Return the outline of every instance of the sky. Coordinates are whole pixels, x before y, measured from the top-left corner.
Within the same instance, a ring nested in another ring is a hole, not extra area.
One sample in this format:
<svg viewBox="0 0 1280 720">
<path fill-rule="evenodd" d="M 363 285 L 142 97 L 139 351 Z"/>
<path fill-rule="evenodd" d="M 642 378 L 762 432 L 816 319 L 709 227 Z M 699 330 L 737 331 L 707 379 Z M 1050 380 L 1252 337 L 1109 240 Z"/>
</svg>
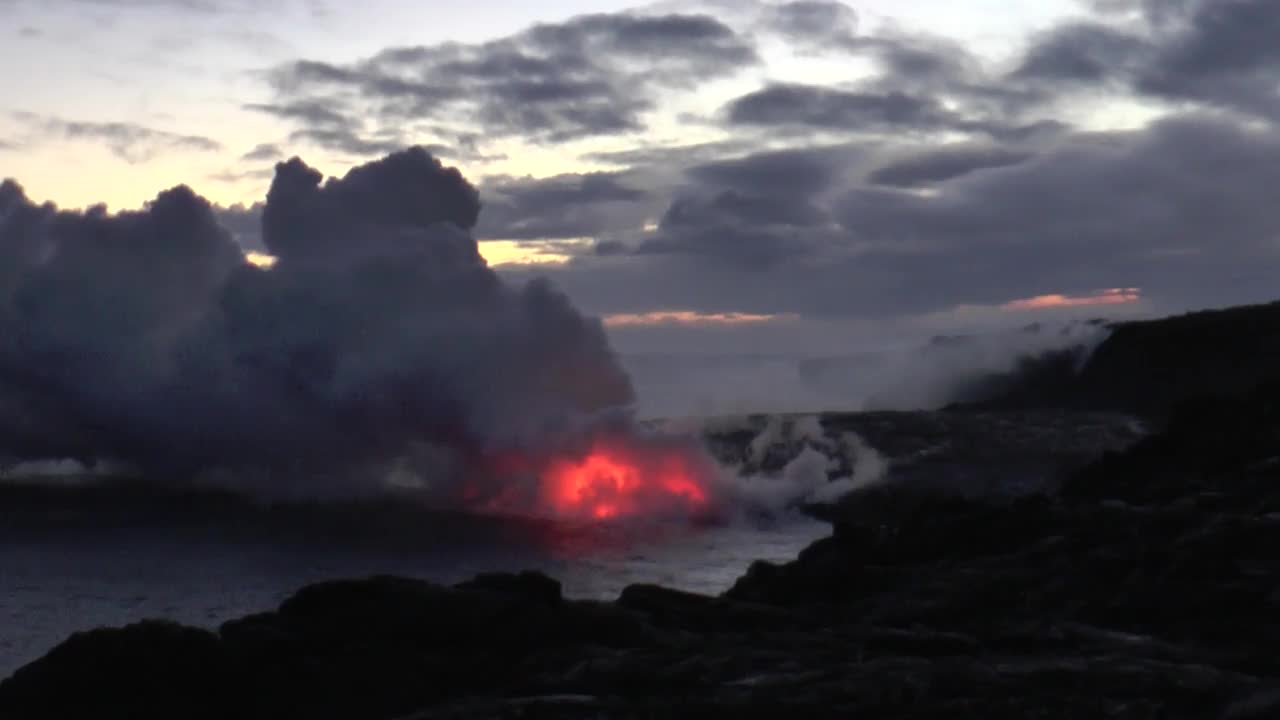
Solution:
<svg viewBox="0 0 1280 720">
<path fill-rule="evenodd" d="M 0 0 L 0 177 L 14 178 L 32 201 L 72 209 L 104 204 L 113 211 L 142 207 L 167 188 L 185 184 L 209 201 L 246 254 L 268 263 L 260 212 L 278 163 L 295 156 L 332 177 L 415 144 L 458 171 L 479 190 L 480 210 L 473 232 L 489 264 L 513 284 L 546 277 L 584 312 L 602 317 L 614 345 L 626 352 L 839 354 L 920 337 L 1098 315 L 1125 317 L 1273 299 L 1280 235 L 1280 5 L 1271 0 L 798 0 L 709 0 L 697 2 L 366 0 L 357 4 L 320 0 Z"/>
</svg>

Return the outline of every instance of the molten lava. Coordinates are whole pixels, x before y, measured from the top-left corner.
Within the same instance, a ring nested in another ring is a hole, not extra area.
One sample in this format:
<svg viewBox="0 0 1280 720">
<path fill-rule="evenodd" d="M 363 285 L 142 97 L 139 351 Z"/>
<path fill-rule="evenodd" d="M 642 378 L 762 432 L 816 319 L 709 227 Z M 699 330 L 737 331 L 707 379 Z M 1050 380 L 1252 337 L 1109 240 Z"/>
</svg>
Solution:
<svg viewBox="0 0 1280 720">
<path fill-rule="evenodd" d="M 605 520 L 641 514 L 697 511 L 708 502 L 708 495 L 695 457 L 684 447 L 648 447 L 612 440 L 597 440 L 586 455 L 578 458 L 553 459 L 542 472 L 542 500 L 554 514 L 563 517 L 591 518 Z"/>
</svg>

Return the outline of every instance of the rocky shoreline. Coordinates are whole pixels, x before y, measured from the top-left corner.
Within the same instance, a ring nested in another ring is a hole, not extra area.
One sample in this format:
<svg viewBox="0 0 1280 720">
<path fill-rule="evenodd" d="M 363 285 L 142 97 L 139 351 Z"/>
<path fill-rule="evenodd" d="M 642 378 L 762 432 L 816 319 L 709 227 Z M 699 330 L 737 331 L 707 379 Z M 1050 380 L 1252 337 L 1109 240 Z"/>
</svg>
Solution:
<svg viewBox="0 0 1280 720">
<path fill-rule="evenodd" d="M 893 484 L 859 493 L 830 512 L 835 532 L 785 565 L 758 563 L 725 594 L 714 598 L 645 585 L 629 586 L 614 603 L 565 600 L 556 581 L 536 573 L 482 576 L 453 588 L 391 576 L 320 584 L 302 589 L 275 611 L 227 622 L 216 633 L 157 621 L 78 634 L 0 684 L 0 718 L 204 718 L 775 717 L 789 712 L 811 717 L 955 718 L 1263 718 L 1280 716 L 1280 623 L 1280 566 L 1273 554 L 1280 545 L 1280 387 L 1268 386 L 1247 395 L 1183 405 L 1162 431 L 1073 475 L 1055 496 L 959 497 Z"/>
</svg>

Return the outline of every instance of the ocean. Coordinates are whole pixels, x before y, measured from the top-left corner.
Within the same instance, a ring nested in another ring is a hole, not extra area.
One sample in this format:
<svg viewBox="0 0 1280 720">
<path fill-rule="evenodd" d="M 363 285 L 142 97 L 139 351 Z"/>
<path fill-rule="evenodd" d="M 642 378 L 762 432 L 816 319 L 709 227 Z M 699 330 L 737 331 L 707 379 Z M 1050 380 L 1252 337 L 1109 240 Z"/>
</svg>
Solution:
<svg viewBox="0 0 1280 720">
<path fill-rule="evenodd" d="M 412 548 L 231 539 L 208 534 L 128 530 L 87 537 L 46 532 L 19 540 L 9 535 L 0 546 L 0 679 L 39 657 L 74 632 L 104 626 L 118 626 L 148 618 L 163 618 L 210 628 L 235 617 L 273 609 L 298 588 L 321 580 L 391 574 L 453 584 L 485 572 L 538 569 L 560 580 L 567 597 L 610 600 L 632 583 L 653 583 L 702 593 L 722 593 L 757 559 L 788 561 L 810 542 L 830 533 L 830 526 L 795 514 L 769 526 L 668 527 L 657 534 L 619 526 L 584 532 L 565 530 L 549 541 L 512 542 L 507 537 L 484 543 L 473 538 Z"/>
</svg>

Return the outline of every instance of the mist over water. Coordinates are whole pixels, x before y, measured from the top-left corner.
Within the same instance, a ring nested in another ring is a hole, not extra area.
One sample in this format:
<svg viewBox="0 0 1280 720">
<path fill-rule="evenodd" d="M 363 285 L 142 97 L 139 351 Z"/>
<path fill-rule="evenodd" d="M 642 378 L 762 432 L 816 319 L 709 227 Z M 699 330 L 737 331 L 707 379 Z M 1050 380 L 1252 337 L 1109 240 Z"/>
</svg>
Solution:
<svg viewBox="0 0 1280 720">
<path fill-rule="evenodd" d="M 1081 364 L 1110 333 L 1102 323 L 1072 321 L 1054 325 L 1034 325 L 1011 331 L 958 336 L 940 336 L 894 347 L 871 347 L 835 355 L 789 354 L 784 352 L 748 354 L 627 353 L 620 358 L 636 390 L 638 416 L 645 418 L 709 417 L 755 413 L 808 413 L 834 411 L 935 409 L 960 398 L 967 385 L 987 376 L 1012 372 L 1022 359 L 1057 350 L 1077 349 Z"/>
</svg>

